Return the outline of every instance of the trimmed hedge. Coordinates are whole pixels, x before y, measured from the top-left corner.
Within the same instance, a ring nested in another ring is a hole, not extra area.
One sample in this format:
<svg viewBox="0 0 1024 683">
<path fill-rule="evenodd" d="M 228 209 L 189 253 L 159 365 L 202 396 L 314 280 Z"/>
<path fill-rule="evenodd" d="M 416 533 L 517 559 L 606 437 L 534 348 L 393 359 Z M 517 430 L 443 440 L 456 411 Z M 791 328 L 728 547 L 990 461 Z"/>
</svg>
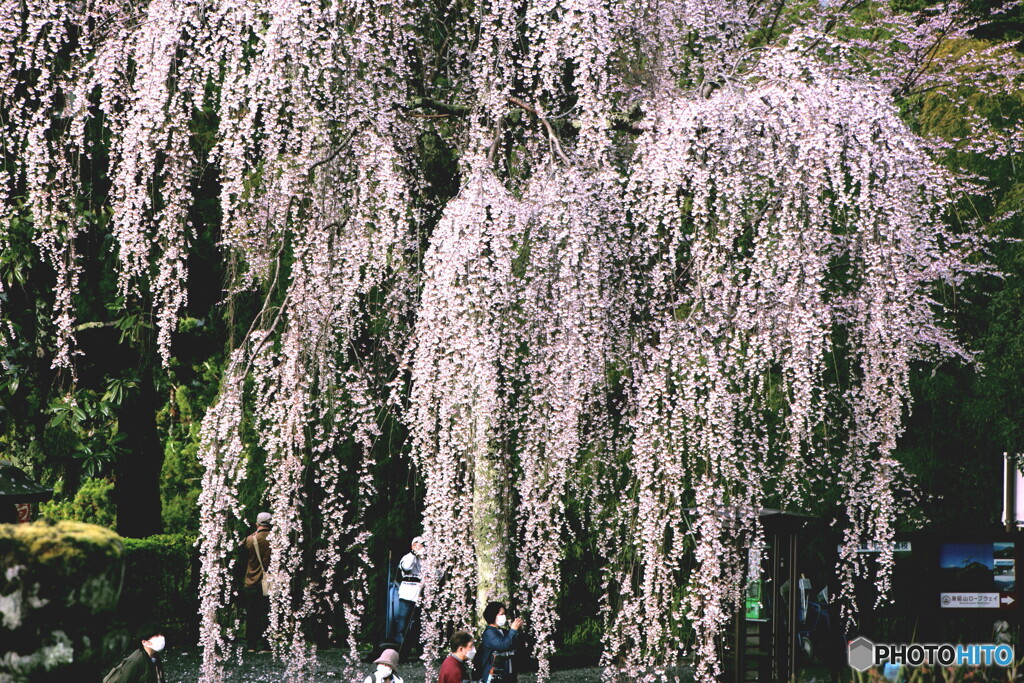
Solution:
<svg viewBox="0 0 1024 683">
<path fill-rule="evenodd" d="M 198 594 L 199 560 L 194 536 L 187 534 L 163 534 L 140 539 L 124 538 L 126 553 L 124 583 L 118 608 L 119 617 L 132 626 L 147 622 L 151 622 L 162 626 L 169 637 L 181 644 L 194 644 L 198 637 Z"/>
</svg>

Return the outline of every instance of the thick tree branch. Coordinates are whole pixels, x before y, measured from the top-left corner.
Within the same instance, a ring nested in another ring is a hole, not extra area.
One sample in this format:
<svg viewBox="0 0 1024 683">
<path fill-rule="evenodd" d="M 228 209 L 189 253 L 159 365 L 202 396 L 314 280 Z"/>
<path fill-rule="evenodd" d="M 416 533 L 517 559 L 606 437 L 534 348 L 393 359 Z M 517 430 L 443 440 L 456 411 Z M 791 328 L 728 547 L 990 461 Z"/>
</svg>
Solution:
<svg viewBox="0 0 1024 683">
<path fill-rule="evenodd" d="M 461 117 L 466 116 L 471 112 L 471 107 L 462 105 L 454 105 L 423 97 L 412 98 L 410 102 L 409 108 L 424 108 L 448 115 Z"/>
<path fill-rule="evenodd" d="M 536 108 L 532 107 L 519 98 L 513 97 L 508 97 L 506 101 L 530 113 L 540 120 L 544 126 L 548 134 L 549 140 L 552 146 L 564 163 L 571 165 L 570 161 L 564 152 L 557 136 L 548 120 L 538 112 Z"/>
<path fill-rule="evenodd" d="M 348 150 L 355 135 L 367 122 L 361 121 L 355 125 L 343 141 L 336 147 L 325 157 L 313 163 L 308 170 L 310 173 L 318 167 L 331 161 L 339 155 L 343 151 Z"/>
<path fill-rule="evenodd" d="M 422 108 L 431 110 L 447 116 L 465 117 L 469 115 L 472 109 L 471 107 L 462 105 L 454 105 L 423 97 L 418 97 L 410 100 L 409 109 Z M 634 134 L 639 134 L 645 132 L 646 128 L 637 123 L 637 112 L 635 110 L 627 114 L 612 114 L 610 126 L 612 130 Z M 536 109 L 524 103 L 520 98 L 510 97 L 507 102 L 537 117 Z M 550 128 L 550 124 L 544 120 L 545 125 Z"/>
<path fill-rule="evenodd" d="M 114 321 L 95 321 L 91 322 L 85 322 L 78 325 L 73 328 L 74 333 L 90 329 L 93 329 L 115 327 L 117 323 Z"/>
</svg>

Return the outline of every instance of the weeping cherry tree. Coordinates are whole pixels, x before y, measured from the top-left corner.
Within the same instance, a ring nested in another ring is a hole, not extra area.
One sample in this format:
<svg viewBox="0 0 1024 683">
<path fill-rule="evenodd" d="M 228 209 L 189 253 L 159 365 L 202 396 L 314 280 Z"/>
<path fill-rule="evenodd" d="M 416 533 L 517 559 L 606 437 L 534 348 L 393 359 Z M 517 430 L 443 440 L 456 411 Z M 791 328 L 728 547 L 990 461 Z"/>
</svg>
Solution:
<svg viewBox="0 0 1024 683">
<path fill-rule="evenodd" d="M 475 628 L 483 600 L 515 598 L 530 622 L 543 681 L 559 630 L 557 604 L 571 501 L 579 501 L 602 560 L 605 679 L 628 672 L 646 682 L 691 655 L 699 681 L 721 673 L 714 642 L 741 601 L 748 551 L 763 544 L 757 511 L 768 502 L 801 505 L 835 488 L 845 536 L 841 560 L 847 606 L 855 613 L 853 581 L 872 569 L 853 551 L 864 541 L 882 544 L 880 583 L 888 582 L 895 520 L 905 509 L 905 476 L 894 452 L 909 405 L 914 361 L 971 357 L 949 329 L 940 290 L 985 269 L 973 263 L 979 240 L 951 230 L 945 214 L 965 185 L 938 161 L 951 148 L 1015 155 L 1021 137 L 977 117 L 964 140 L 922 140 L 901 120 L 899 102 L 925 88 L 956 95 L 964 80 L 984 71 L 983 88 L 1020 88 L 1019 58 L 1003 45 L 985 45 L 956 62 L 943 60 L 942 44 L 964 39 L 979 20 L 957 5 L 909 17 L 875 7 L 873 36 L 888 48 L 873 61 L 862 58 L 868 32 L 836 33 L 853 20 L 850 6 L 748 1 L 485 0 L 480 3 L 312 0 L 3 0 L 0 11 L 0 104 L 4 160 L 2 224 L 24 209 L 33 221 L 34 244 L 55 271 L 54 365 L 72 369 L 76 352 L 74 296 L 81 270 L 75 242 L 95 226 L 81 219 L 84 160 L 105 157 L 111 191 L 97 200 L 110 212 L 120 295 L 152 300 L 160 356 L 171 359 L 178 320 L 188 304 L 188 255 L 197 227 L 189 221 L 203 167 L 218 169 L 221 251 L 232 275 L 223 297 L 254 295 L 263 303 L 230 353 L 219 394 L 202 423 L 201 632 L 203 682 L 220 682 L 237 650 L 225 608 L 233 598 L 230 564 L 242 511 L 238 491 L 255 450 L 266 456 L 273 570 L 291 580 L 272 600 L 270 638 L 291 682 L 304 680 L 315 661 L 306 628 L 331 614 L 355 672 L 371 570 L 366 503 L 382 485 L 371 476 L 371 455 L 386 410 L 410 430 L 406 452 L 426 486 L 423 525 L 430 549 L 425 580 L 423 654 L 429 678 L 452 628 Z M 427 132 L 445 139 L 459 156 L 458 192 L 438 202 L 418 146 Z M 200 111 L 214 113 L 217 143 L 206 153 L 193 144 Z M 301 552 L 311 514 L 332 531 L 312 555 Z M 454 529 L 472 529 L 473 543 L 451 543 Z"/>
</svg>

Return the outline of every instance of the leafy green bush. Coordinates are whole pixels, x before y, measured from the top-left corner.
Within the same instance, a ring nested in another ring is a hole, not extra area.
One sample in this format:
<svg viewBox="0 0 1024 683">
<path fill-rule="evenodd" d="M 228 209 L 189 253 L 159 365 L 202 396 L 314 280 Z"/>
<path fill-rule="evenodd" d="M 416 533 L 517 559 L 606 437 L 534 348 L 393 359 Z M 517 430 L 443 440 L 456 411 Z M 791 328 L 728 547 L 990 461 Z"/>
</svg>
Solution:
<svg viewBox="0 0 1024 683">
<path fill-rule="evenodd" d="M 198 501 L 202 471 L 198 460 L 199 440 L 199 423 L 195 422 L 190 425 L 172 431 L 166 440 L 164 460 L 161 473 L 162 518 L 164 530 L 182 533 L 196 533 L 198 529 Z"/>
<path fill-rule="evenodd" d="M 158 426 L 164 431 L 164 457 L 160 478 L 163 529 L 167 531 L 190 533 L 198 533 L 198 499 L 201 487 L 202 469 L 198 458 L 201 420 L 206 405 L 213 400 L 218 382 L 213 376 L 220 367 L 206 362 L 201 368 L 204 381 L 193 380 L 197 387 L 179 385 L 174 388 L 170 399 L 157 415 Z M 215 391 L 209 394 L 211 386 Z"/>
<path fill-rule="evenodd" d="M 198 592 L 198 550 L 194 547 L 195 536 L 187 534 L 163 534 L 140 539 L 125 538 L 126 557 L 124 581 L 118 610 L 124 620 L 130 623 L 153 622 L 161 625 L 168 633 L 189 643 L 194 642 L 197 630 Z"/>
<path fill-rule="evenodd" d="M 112 528 L 116 526 L 116 510 L 113 500 L 114 481 L 104 478 L 85 479 L 73 498 L 66 500 L 51 500 L 40 505 L 40 516 L 50 518 L 56 521 L 65 520 L 84 522 Z"/>
</svg>

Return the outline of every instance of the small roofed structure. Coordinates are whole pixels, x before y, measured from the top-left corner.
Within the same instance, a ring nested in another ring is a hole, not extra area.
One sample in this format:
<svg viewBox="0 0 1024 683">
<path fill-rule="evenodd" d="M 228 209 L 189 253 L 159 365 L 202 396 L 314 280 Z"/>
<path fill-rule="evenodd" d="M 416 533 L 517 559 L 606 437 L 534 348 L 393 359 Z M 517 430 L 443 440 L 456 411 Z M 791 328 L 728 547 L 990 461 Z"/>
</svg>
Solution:
<svg viewBox="0 0 1024 683">
<path fill-rule="evenodd" d="M 5 463 L 0 463 L 0 503 L 35 503 L 47 501 L 52 497 L 53 491 L 34 481 L 20 469 L 13 465 Z"/>
<path fill-rule="evenodd" d="M 48 501 L 53 495 L 52 489 L 43 486 L 33 480 L 19 468 L 6 462 L 0 462 L 0 522 L 6 522 L 29 521 L 29 504 Z"/>
</svg>

